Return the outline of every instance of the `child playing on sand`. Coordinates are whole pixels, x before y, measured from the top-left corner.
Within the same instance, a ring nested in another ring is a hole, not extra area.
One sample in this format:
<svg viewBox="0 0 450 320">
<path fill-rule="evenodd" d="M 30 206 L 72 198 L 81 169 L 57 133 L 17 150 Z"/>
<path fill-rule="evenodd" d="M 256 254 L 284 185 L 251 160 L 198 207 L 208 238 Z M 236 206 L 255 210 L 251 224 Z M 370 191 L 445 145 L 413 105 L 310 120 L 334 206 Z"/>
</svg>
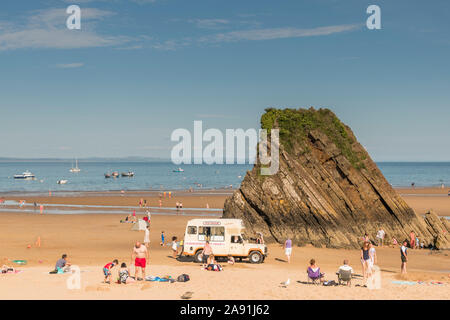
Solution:
<svg viewBox="0 0 450 320">
<path fill-rule="evenodd" d="M 109 284 L 110 282 L 111 273 L 111 269 L 115 266 L 118 265 L 118 261 L 116 258 L 114 261 L 106 264 L 103 268 L 103 272 L 105 277 L 104 282 Z"/>
<path fill-rule="evenodd" d="M 131 277 L 128 269 L 126 263 L 122 263 L 120 268 L 119 271 L 119 277 L 118 282 L 120 283 L 127 284 L 135 282 L 135 281 L 136 280 Z"/>
<path fill-rule="evenodd" d="M 173 258 L 176 258 L 178 253 L 177 237 L 175 236 L 173 236 L 172 239 L 172 254 Z"/>
<path fill-rule="evenodd" d="M 161 239 L 160 246 L 164 246 L 165 242 L 164 231 L 161 231 Z"/>
</svg>

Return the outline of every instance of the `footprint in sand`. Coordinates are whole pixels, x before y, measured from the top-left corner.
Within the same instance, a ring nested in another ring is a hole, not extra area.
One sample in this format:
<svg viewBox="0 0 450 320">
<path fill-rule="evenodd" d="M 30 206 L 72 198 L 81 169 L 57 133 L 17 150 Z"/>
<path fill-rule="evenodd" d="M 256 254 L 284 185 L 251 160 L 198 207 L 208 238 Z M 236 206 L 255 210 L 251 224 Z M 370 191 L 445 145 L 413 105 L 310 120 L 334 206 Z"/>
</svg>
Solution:
<svg viewBox="0 0 450 320">
<path fill-rule="evenodd" d="M 142 290 L 146 290 L 151 288 L 153 286 L 150 284 L 146 284 L 142 286 L 141 289 Z"/>
<path fill-rule="evenodd" d="M 183 299 L 191 299 L 193 294 L 193 292 L 188 292 L 190 291 L 186 292 L 180 297 Z"/>
<path fill-rule="evenodd" d="M 87 286 L 85 289 L 85 291 L 89 292 L 94 291 L 109 291 L 110 289 L 109 287 L 99 286 Z"/>
</svg>

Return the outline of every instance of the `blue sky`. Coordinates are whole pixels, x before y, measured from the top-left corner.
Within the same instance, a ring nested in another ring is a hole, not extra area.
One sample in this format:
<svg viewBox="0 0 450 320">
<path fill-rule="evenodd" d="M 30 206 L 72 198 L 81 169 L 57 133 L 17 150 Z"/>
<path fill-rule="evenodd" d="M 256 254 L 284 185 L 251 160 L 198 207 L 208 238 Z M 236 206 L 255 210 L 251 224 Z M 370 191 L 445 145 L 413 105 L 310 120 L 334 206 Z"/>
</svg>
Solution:
<svg viewBox="0 0 450 320">
<path fill-rule="evenodd" d="M 116 0 L 108 1 L 72 0 L 19 1 L 5 0 L 0 5 L 0 157 L 38 157 L 139 156 L 168 157 L 174 143 L 170 141 L 170 133 L 177 128 L 193 129 L 193 120 L 203 120 L 204 128 L 258 128 L 260 115 L 266 107 L 329 107 L 350 127 L 375 161 L 450 161 L 450 37 L 450 3 L 444 0 L 426 1 L 299 0 L 295 1 L 253 0 L 240 1 L 228 0 Z M 66 9 L 71 3 L 81 6 L 81 30 L 66 30 Z M 382 30 L 366 29 L 366 9 L 372 3 L 381 7 Z"/>
</svg>

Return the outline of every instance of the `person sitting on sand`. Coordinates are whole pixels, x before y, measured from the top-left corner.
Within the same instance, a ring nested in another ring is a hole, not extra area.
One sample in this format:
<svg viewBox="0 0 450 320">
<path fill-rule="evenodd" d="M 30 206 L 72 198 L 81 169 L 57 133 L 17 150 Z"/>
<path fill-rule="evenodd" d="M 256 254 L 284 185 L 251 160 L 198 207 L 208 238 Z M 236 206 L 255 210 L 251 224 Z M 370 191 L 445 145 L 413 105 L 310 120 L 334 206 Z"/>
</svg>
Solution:
<svg viewBox="0 0 450 320">
<path fill-rule="evenodd" d="M 233 256 L 230 254 L 228 255 L 228 259 L 227 263 L 232 265 L 235 264 L 235 260 Z"/>
<path fill-rule="evenodd" d="M 211 271 L 222 271 L 223 269 L 221 265 L 217 263 L 213 254 L 212 254 L 208 257 L 206 270 Z"/>
<path fill-rule="evenodd" d="M 132 278 L 128 269 L 126 263 L 122 263 L 118 273 L 119 277 L 118 281 L 123 284 L 127 284 L 135 282 L 135 279 Z"/>
<path fill-rule="evenodd" d="M 105 277 L 104 282 L 109 284 L 110 283 L 111 273 L 111 269 L 117 265 L 119 263 L 117 259 L 113 260 L 115 261 L 106 264 L 103 268 L 103 272 Z"/>
<path fill-rule="evenodd" d="M 1 269 L 1 273 L 3 274 L 8 273 L 15 273 L 15 269 L 16 268 L 5 265 L 3 265 Z"/>
<path fill-rule="evenodd" d="M 349 270 L 352 275 L 354 273 L 353 270 L 354 269 L 350 266 L 349 265 L 349 260 L 347 259 L 345 259 L 342 266 L 340 266 L 337 272 L 338 276 L 342 270 L 344 272 L 349 272 Z M 351 286 L 351 280 L 349 281 L 347 281 L 347 285 Z"/>
<path fill-rule="evenodd" d="M 326 280 L 324 279 L 325 273 L 320 273 L 320 267 L 317 266 L 316 263 L 315 259 L 311 259 L 310 262 L 310 264 L 306 271 L 307 273 L 309 278 L 313 280 L 320 279 L 320 282 L 324 282 Z"/>
<path fill-rule="evenodd" d="M 57 261 L 55 265 L 55 270 L 51 273 L 60 273 L 69 272 L 70 270 L 70 264 L 67 259 L 67 254 L 63 254 L 61 258 L 62 259 L 57 260 Z"/>
</svg>

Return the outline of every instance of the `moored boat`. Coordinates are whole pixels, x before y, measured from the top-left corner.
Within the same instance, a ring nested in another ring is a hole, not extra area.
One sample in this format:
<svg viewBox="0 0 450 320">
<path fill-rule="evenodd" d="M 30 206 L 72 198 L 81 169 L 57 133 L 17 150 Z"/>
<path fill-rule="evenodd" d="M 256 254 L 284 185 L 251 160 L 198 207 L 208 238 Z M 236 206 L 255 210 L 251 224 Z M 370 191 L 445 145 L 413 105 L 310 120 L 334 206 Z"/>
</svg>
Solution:
<svg viewBox="0 0 450 320">
<path fill-rule="evenodd" d="M 34 180 L 35 179 L 35 175 L 30 172 L 28 170 L 22 173 L 23 174 L 14 175 L 14 179 L 32 180 Z"/>
<path fill-rule="evenodd" d="M 134 172 L 130 171 L 126 172 L 121 173 L 122 177 L 132 177 L 134 176 Z"/>
</svg>

